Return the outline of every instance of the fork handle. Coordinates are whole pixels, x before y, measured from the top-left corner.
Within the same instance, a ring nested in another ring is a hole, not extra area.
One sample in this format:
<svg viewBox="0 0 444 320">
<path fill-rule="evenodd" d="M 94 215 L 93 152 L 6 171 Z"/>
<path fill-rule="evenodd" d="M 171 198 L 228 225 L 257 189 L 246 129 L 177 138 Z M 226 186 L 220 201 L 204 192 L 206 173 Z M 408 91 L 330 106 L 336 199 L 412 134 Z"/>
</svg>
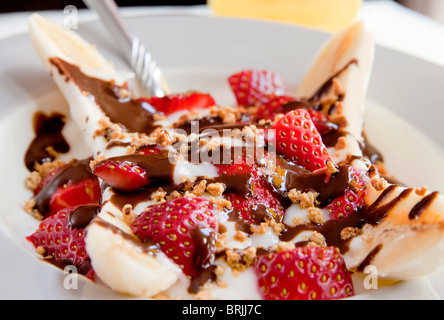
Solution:
<svg viewBox="0 0 444 320">
<path fill-rule="evenodd" d="M 121 48 L 122 52 L 129 61 L 131 61 L 131 54 L 132 48 L 133 38 L 130 33 L 122 19 L 117 6 L 114 0 L 83 0 L 87 7 L 94 10 L 100 17 L 103 22 L 117 42 Z"/>
</svg>

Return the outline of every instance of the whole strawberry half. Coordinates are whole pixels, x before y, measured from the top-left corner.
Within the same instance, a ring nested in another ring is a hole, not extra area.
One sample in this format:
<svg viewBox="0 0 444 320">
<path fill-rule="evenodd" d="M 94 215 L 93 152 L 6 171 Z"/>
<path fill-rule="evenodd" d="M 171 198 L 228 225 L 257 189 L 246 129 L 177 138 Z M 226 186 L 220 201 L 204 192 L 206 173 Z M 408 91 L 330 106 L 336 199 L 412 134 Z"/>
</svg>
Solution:
<svg viewBox="0 0 444 320">
<path fill-rule="evenodd" d="M 72 265 L 76 267 L 78 272 L 93 280 L 94 278 L 94 272 L 91 266 L 89 257 L 85 247 L 85 240 L 86 232 L 85 228 L 98 212 L 99 205 L 86 205 L 62 209 L 56 214 L 48 217 L 40 223 L 36 232 L 26 238 L 36 248 L 40 247 L 44 249 L 43 256 L 50 262 L 63 268 L 68 265 Z"/>
<path fill-rule="evenodd" d="M 94 174 L 103 180 L 112 188 L 123 191 L 134 191 L 146 185 L 150 182 L 148 175 L 145 169 L 129 161 L 122 161 L 106 159 L 97 164 L 93 169 Z M 144 154 L 151 153 L 147 149 L 141 153 Z M 156 150 L 152 152 L 155 154 Z M 149 150 L 155 150 L 154 148 Z"/>
<path fill-rule="evenodd" d="M 208 108 L 216 105 L 215 101 L 211 95 L 209 94 L 197 92 L 192 92 L 188 93 L 171 94 L 163 97 L 156 97 L 142 98 L 140 99 L 148 103 L 152 106 L 158 111 L 168 115 L 178 111 Z"/>
<path fill-rule="evenodd" d="M 236 99 L 239 106 L 249 106 L 259 104 L 268 104 L 275 96 L 284 96 L 286 91 L 285 85 L 278 75 L 270 71 L 264 70 L 244 70 L 232 75 L 228 78 L 228 82 Z"/>
<path fill-rule="evenodd" d="M 325 300 L 345 298 L 354 295 L 354 289 L 350 274 L 346 269 L 343 257 L 337 248 L 331 246 L 329 247 L 299 247 L 289 251 L 285 251 L 277 253 L 271 253 L 259 256 L 255 265 L 255 271 L 257 275 L 259 287 L 261 288 L 264 299 L 271 300 Z"/>
<path fill-rule="evenodd" d="M 332 160 L 323 142 L 321 136 L 317 130 L 308 112 L 304 109 L 298 109 L 287 113 L 278 121 L 273 125 L 266 136 L 266 141 L 270 144 L 275 145 L 277 153 L 284 156 L 287 160 L 292 161 L 312 172 L 326 167 L 327 160 Z"/>
<path fill-rule="evenodd" d="M 211 203 L 207 200 L 199 198 L 176 198 L 153 206 L 139 216 L 131 225 L 133 232 L 142 242 L 151 239 L 160 246 L 160 249 L 181 268 L 184 273 L 191 278 L 198 276 L 203 270 L 208 268 L 213 264 L 216 246 L 216 242 L 219 224 L 216 211 Z"/>
<path fill-rule="evenodd" d="M 349 186 L 345 191 L 344 195 L 338 197 L 329 204 L 326 208 L 328 211 L 331 219 L 337 220 L 348 216 L 353 213 L 358 211 L 364 204 L 364 198 L 366 194 L 366 190 L 365 185 L 362 179 L 364 175 L 361 171 L 351 166 L 348 167 L 349 181 Z"/>
</svg>

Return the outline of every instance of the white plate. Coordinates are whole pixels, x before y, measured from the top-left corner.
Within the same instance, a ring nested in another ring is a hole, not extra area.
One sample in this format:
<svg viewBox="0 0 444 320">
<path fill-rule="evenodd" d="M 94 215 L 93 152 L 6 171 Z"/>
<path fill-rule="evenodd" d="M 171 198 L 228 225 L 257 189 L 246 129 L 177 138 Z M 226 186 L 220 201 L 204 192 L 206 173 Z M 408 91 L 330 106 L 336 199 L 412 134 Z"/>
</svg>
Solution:
<svg viewBox="0 0 444 320">
<path fill-rule="evenodd" d="M 38 259 L 25 237 L 34 231 L 39 223 L 23 211 L 23 202 L 31 196 L 23 185 L 27 172 L 23 161 L 24 153 L 33 136 L 31 124 L 32 115 L 35 110 L 59 110 L 68 116 L 67 105 L 35 53 L 27 34 L 0 40 L 0 151 L 0 253 L 2 257 L 0 265 L 0 299 L 23 299 L 122 298 L 106 288 L 81 278 L 76 289 L 65 289 L 68 274 Z M 328 36 L 324 33 L 282 24 L 254 21 L 186 15 L 164 16 L 129 17 L 127 21 L 131 30 L 138 34 L 147 45 L 163 70 L 172 90 L 176 92 L 193 89 L 210 92 L 219 104 L 230 104 L 234 101 L 226 81 L 227 76 L 234 72 L 248 68 L 261 68 L 271 70 L 281 75 L 292 89 L 296 86 L 314 55 Z M 440 135 L 444 118 L 444 97 L 440 87 L 444 81 L 444 69 L 430 63 L 378 46 L 369 92 L 369 103 L 366 115 L 366 130 L 370 139 L 383 153 L 389 170 L 401 180 L 413 186 L 426 185 L 432 189 L 444 192 L 444 136 Z M 365 290 L 359 277 L 355 284 L 359 299 L 432 299 L 444 297 L 444 289 L 438 284 L 444 280 L 442 273 L 431 277 L 400 283 L 375 290 Z M 78 32 L 102 51 L 121 71 L 128 71 L 106 30 L 97 21 L 79 25 Z M 71 157 L 87 156 L 76 127 L 68 124 L 64 132 L 72 148 Z"/>
</svg>

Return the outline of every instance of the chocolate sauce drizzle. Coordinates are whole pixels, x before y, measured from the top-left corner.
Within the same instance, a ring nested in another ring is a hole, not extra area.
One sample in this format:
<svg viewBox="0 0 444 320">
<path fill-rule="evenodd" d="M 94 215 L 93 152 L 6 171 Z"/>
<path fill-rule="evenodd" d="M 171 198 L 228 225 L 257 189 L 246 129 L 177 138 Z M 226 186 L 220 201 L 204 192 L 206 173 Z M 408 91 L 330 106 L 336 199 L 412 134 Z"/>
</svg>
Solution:
<svg viewBox="0 0 444 320">
<path fill-rule="evenodd" d="M 51 199 L 54 193 L 62 186 L 83 181 L 87 179 L 96 179 L 96 176 L 92 172 L 89 165 L 90 159 L 84 159 L 82 160 L 76 160 L 67 165 L 60 170 L 40 191 L 34 198 L 35 202 L 35 208 L 44 216 L 49 212 L 50 204 Z"/>
<path fill-rule="evenodd" d="M 120 94 L 121 89 L 127 90 L 127 88 L 118 86 L 112 81 L 106 81 L 96 78 L 88 76 L 82 72 L 78 66 L 69 63 L 59 58 L 49 58 L 49 62 L 57 68 L 59 73 L 66 77 L 66 81 L 70 80 L 79 87 L 82 92 L 89 95 L 109 118 L 112 122 L 122 124 L 129 132 L 137 132 L 149 134 L 156 128 L 153 116 L 156 112 L 151 105 L 145 102 L 136 100 L 129 97 L 122 98 Z"/>
<path fill-rule="evenodd" d="M 34 169 L 35 164 L 41 164 L 44 162 L 49 162 L 54 160 L 54 155 L 48 152 L 48 148 L 51 147 L 58 153 L 65 153 L 69 151 L 70 147 L 62 134 L 65 123 L 65 116 L 59 113 L 52 113 L 48 116 L 42 112 L 36 112 L 33 116 L 33 126 L 35 134 L 35 137 L 27 148 L 24 159 L 27 169 L 31 171 Z"/>
</svg>

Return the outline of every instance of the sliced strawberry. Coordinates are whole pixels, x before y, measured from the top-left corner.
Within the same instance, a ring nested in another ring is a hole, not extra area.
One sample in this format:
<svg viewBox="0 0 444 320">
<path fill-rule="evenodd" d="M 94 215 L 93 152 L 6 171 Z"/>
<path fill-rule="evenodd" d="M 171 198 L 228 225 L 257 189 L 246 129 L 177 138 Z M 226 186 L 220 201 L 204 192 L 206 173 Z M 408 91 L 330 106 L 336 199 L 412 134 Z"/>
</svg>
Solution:
<svg viewBox="0 0 444 320">
<path fill-rule="evenodd" d="M 166 115 L 179 111 L 185 110 L 202 109 L 211 107 L 216 105 L 215 101 L 210 94 L 201 93 L 197 92 L 191 92 L 189 93 L 172 94 L 167 96 L 161 97 L 157 97 L 141 98 L 141 100 L 147 102 L 155 108 L 158 112 L 162 112 Z"/>
<path fill-rule="evenodd" d="M 123 161 L 105 160 L 98 163 L 93 169 L 94 174 L 105 181 L 109 186 L 117 190 L 128 191 L 134 191 L 148 184 L 150 180 L 149 179 L 146 171 L 141 167 L 128 161 Z"/>
<path fill-rule="evenodd" d="M 278 76 L 272 72 L 264 70 L 245 70 L 232 75 L 228 79 L 229 83 L 239 106 L 249 106 L 259 104 L 268 104 L 275 96 L 284 96 L 286 91 L 285 85 L 279 76 Z"/>
<path fill-rule="evenodd" d="M 338 197 L 334 200 L 326 207 L 329 213 L 331 219 L 337 220 L 338 219 L 344 218 L 357 211 L 364 205 L 364 198 L 366 193 L 366 189 L 364 184 L 362 180 L 362 173 L 356 168 L 349 166 L 349 176 L 350 186 L 345 191 L 344 195 Z"/>
<path fill-rule="evenodd" d="M 289 251 L 285 251 L 277 253 L 271 253 L 259 256 L 255 265 L 255 270 L 258 277 L 258 283 L 263 295 L 264 299 L 271 300 L 326 300 L 344 298 L 353 295 L 354 289 L 350 274 L 346 269 L 344 259 L 337 248 L 332 246 L 328 247 L 299 247 Z"/>
<path fill-rule="evenodd" d="M 66 165 L 62 166 L 61 166 L 53 170 L 52 170 L 44 176 L 42 180 L 38 186 L 33 192 L 34 192 L 34 196 L 38 194 L 43 188 L 46 185 L 52 180 L 55 175 L 63 169 Z"/>
<path fill-rule="evenodd" d="M 274 120 L 275 116 L 279 114 L 284 114 L 285 112 L 283 106 L 289 102 L 295 100 L 295 98 L 288 96 L 275 96 L 270 98 L 268 102 L 259 103 L 254 113 L 254 118 L 257 122 L 262 119 L 267 120 Z"/>
<path fill-rule="evenodd" d="M 332 132 L 333 131 L 337 130 L 337 125 L 329 121 L 328 117 L 322 112 L 317 110 L 311 109 L 307 109 L 307 111 L 310 115 L 313 122 L 320 135 L 323 136 Z"/>
<path fill-rule="evenodd" d="M 256 162 L 249 161 L 244 157 L 232 162 L 234 164 L 215 164 L 219 175 L 224 175 L 249 174 L 249 192 L 242 194 L 235 192 L 229 192 L 224 193 L 224 197 L 231 202 L 232 209 L 236 210 L 240 217 L 245 221 L 251 224 L 259 224 L 266 217 L 273 217 L 279 221 L 284 212 L 283 208 L 280 203 L 269 190 L 266 185 L 265 181 L 261 178 L 260 171 Z"/>
<path fill-rule="evenodd" d="M 275 144 L 277 153 L 281 155 L 312 172 L 319 169 L 326 168 L 326 162 L 331 159 L 323 142 L 321 136 L 317 130 L 308 112 L 304 109 L 299 109 L 289 112 L 272 126 L 267 135 L 266 139 L 269 144 Z"/>
<path fill-rule="evenodd" d="M 137 150 L 137 153 L 140 154 L 156 154 L 160 152 L 161 151 L 159 147 L 160 146 L 154 145 L 148 145 L 143 147 L 142 147 Z"/>
<path fill-rule="evenodd" d="M 49 173 L 43 180 L 34 196 L 35 203 L 35 207 L 44 218 L 57 213 L 60 209 L 86 204 L 99 204 L 101 197 L 101 193 L 99 180 L 91 171 L 89 165 L 90 159 L 84 159 L 82 160 L 74 160 L 69 163 Z"/>
<path fill-rule="evenodd" d="M 51 198 L 49 206 L 50 209 L 46 217 L 57 213 L 61 210 L 67 208 L 74 207 L 79 205 L 90 204 L 98 204 L 100 200 L 101 194 L 100 185 L 98 180 L 94 178 L 86 179 L 77 183 L 70 183 L 66 185 L 59 187 L 56 191 Z"/>
<path fill-rule="evenodd" d="M 161 204 L 155 205 L 149 208 L 139 216 L 131 225 L 133 232 L 142 242 L 148 239 L 152 239 L 168 257 L 178 264 L 186 275 L 193 278 L 212 265 L 214 260 L 219 223 L 218 224 L 217 213 L 212 204 L 207 200 L 199 198 L 176 198 Z"/>
<path fill-rule="evenodd" d="M 86 226 L 93 217 L 97 214 L 98 206 L 94 205 L 82 206 L 67 208 L 60 211 L 56 214 L 44 219 L 40 224 L 36 232 L 26 238 L 36 248 L 40 247 L 44 249 L 43 256 L 48 261 L 62 268 L 68 265 L 72 265 L 76 267 L 78 272 L 93 280 L 94 278 L 94 272 L 92 268 L 88 254 L 85 247 Z"/>
</svg>

